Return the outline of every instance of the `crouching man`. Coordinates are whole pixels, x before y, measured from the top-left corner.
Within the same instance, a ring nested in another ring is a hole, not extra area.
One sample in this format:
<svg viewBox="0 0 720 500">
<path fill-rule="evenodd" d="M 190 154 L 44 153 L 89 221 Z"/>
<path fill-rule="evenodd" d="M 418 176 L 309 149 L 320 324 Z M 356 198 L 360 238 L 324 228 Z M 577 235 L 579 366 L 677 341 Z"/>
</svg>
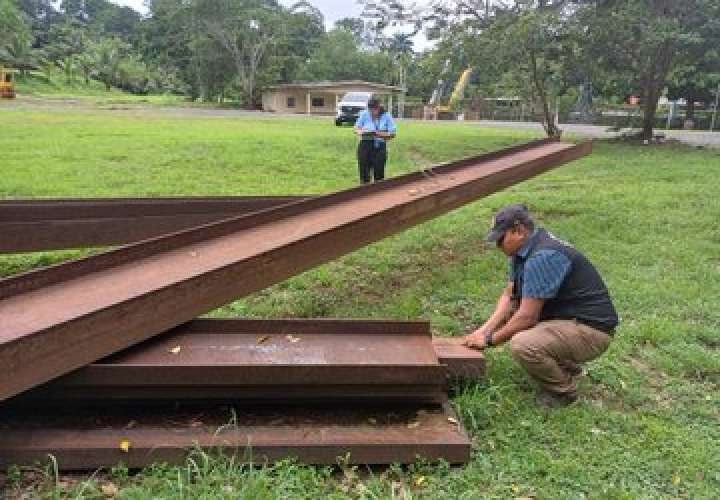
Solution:
<svg viewBox="0 0 720 500">
<path fill-rule="evenodd" d="M 594 266 L 575 248 L 541 228 L 537 228 L 525 205 L 511 205 L 500 210 L 495 216 L 493 226 L 486 237 L 508 256 L 510 263 L 509 281 L 492 315 L 484 325 L 465 338 L 465 345 L 482 350 L 509 342 L 512 356 L 541 387 L 536 401 L 543 407 L 556 407 L 568 405 L 576 400 L 577 380 L 582 373 L 581 363 L 594 359 L 607 350 L 618 322 L 618 317 L 605 284 Z"/>
</svg>

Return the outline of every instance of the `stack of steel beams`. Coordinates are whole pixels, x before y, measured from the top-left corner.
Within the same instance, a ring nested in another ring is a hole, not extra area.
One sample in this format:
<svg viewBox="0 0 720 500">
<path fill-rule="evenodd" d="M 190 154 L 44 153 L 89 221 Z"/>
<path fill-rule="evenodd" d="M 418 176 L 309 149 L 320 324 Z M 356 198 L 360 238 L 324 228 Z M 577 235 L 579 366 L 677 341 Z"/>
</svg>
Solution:
<svg viewBox="0 0 720 500">
<path fill-rule="evenodd" d="M 3 403 L 0 463 L 26 463 L 52 451 L 63 468 L 92 468 L 121 460 L 136 467 L 157 459 L 178 462 L 194 441 L 202 448 L 247 449 L 268 460 L 292 454 L 307 462 L 326 463 L 350 450 L 354 461 L 369 463 L 406 461 L 418 455 L 458 462 L 468 458 L 470 443 L 446 404 L 445 381 L 450 376 L 476 375 L 483 370 L 482 358 L 450 340 L 432 339 L 425 323 L 275 320 L 193 320 L 199 315 L 332 259 L 588 153 L 591 144 L 572 145 L 546 140 L 452 163 L 378 183 L 321 197 L 230 201 L 196 200 L 196 214 L 179 216 L 166 208 L 181 201 L 146 202 L 134 199 L 118 209 L 118 201 L 94 200 L 87 203 L 110 204 L 93 219 L 86 212 L 59 211 L 56 219 L 79 228 L 75 239 L 51 231 L 37 238 L 10 236 L 6 250 L 128 243 L 151 236 L 148 240 L 90 257 L 0 280 L 0 399 Z M 300 406 L 290 423 L 273 425 L 243 412 L 228 429 L 215 405 L 282 404 L 287 416 Z M 0 206 L 0 223 L 14 229 L 41 219 L 48 229 L 48 205 L 17 201 Z M 209 416 L 198 425 L 172 426 L 177 410 L 149 410 L 148 402 L 203 406 Z M 81 416 L 81 407 L 96 408 L 104 401 L 118 408 L 89 427 Z M 69 417 L 49 423 L 40 407 L 60 403 L 71 409 Z M 398 409 L 369 411 L 376 406 L 400 406 L 415 417 L 396 419 Z M 117 222 L 117 231 L 101 232 L 102 220 Z M 350 415 L 339 415 L 338 406 L 355 408 Z M 315 415 L 307 405 L 328 404 Z M 154 224 L 152 217 L 164 218 L 163 224 Z M 131 231 L 133 217 L 140 230 Z"/>
<path fill-rule="evenodd" d="M 134 468 L 160 461 L 182 463 L 191 449 L 216 450 L 258 462 L 296 456 L 305 463 L 332 464 L 344 456 L 351 463 L 381 464 L 412 461 L 419 456 L 461 464 L 469 458 L 470 442 L 446 398 L 448 368 L 434 346 L 446 343 L 441 339 L 431 339 L 429 323 L 349 320 L 196 320 L 163 335 L 5 401 L 0 420 L 0 467 L 16 464 L 32 464 L 51 454 L 64 470 L 97 468 L 120 462 Z M 477 377 L 485 365 L 481 353 L 464 348 L 464 365 Z"/>
</svg>

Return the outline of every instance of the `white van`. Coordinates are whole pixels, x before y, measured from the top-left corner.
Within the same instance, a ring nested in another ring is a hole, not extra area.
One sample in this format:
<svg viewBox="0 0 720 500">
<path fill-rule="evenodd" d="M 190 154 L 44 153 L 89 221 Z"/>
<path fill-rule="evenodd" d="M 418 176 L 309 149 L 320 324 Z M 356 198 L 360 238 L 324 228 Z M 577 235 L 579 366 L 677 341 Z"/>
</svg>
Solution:
<svg viewBox="0 0 720 500">
<path fill-rule="evenodd" d="M 341 126 L 345 123 L 349 123 L 354 125 L 361 111 L 366 110 L 368 101 L 375 96 L 370 92 L 349 92 L 344 95 L 341 101 L 337 104 L 335 123 L 337 126 Z"/>
</svg>

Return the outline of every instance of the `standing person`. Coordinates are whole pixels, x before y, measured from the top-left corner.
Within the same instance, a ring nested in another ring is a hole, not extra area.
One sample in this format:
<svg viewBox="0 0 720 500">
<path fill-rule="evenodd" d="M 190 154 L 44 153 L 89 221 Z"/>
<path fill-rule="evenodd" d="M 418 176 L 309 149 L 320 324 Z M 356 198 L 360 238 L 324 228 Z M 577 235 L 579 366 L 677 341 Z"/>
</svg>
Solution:
<svg viewBox="0 0 720 500">
<path fill-rule="evenodd" d="M 575 248 L 541 228 L 537 229 L 526 207 L 518 204 L 505 207 L 496 214 L 492 228 L 485 239 L 492 242 L 511 259 L 509 281 L 492 315 L 483 326 L 465 338 L 465 345 L 481 350 L 510 341 L 511 355 L 542 388 L 536 400 L 540 406 L 549 407 L 565 406 L 576 400 L 577 379 L 583 374 L 581 364 L 600 356 L 608 348 L 618 322 L 618 317 L 604 282 L 592 263 Z"/>
<path fill-rule="evenodd" d="M 368 101 L 367 109 L 361 112 L 356 122 L 354 130 L 360 138 L 357 153 L 359 171 L 361 183 L 366 184 L 372 181 L 382 181 L 385 176 L 385 167 L 387 160 L 387 142 L 395 137 L 397 128 L 390 113 L 383 108 L 377 99 L 373 98 Z"/>
</svg>

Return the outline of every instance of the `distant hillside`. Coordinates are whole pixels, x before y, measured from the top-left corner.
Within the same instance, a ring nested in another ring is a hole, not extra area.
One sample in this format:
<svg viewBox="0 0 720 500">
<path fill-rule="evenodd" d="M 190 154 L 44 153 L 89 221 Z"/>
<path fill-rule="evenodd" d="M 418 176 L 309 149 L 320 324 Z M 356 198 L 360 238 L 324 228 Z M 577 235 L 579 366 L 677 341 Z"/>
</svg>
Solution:
<svg viewBox="0 0 720 500">
<path fill-rule="evenodd" d="M 46 72 L 40 71 L 32 71 L 17 75 L 17 92 L 20 97 L 26 96 L 49 99 L 85 99 L 102 104 L 132 103 L 141 104 L 172 105 L 191 105 L 185 97 L 166 94 L 146 95 L 137 95 L 113 87 L 109 90 L 106 90 L 105 84 L 91 78 L 87 83 L 81 78 L 73 78 L 68 80 L 60 70 L 52 69 Z"/>
<path fill-rule="evenodd" d="M 68 80 L 62 72 L 53 70 L 48 72 L 32 71 L 17 76 L 17 92 L 21 95 L 31 95 L 41 97 L 48 97 L 52 96 L 61 97 L 70 97 L 85 96 L 92 97 L 96 96 L 107 97 L 114 97 L 129 96 L 131 94 L 115 88 L 107 91 L 104 84 L 95 80 L 90 79 L 86 85 L 84 80 L 80 78 L 72 78 Z"/>
</svg>

